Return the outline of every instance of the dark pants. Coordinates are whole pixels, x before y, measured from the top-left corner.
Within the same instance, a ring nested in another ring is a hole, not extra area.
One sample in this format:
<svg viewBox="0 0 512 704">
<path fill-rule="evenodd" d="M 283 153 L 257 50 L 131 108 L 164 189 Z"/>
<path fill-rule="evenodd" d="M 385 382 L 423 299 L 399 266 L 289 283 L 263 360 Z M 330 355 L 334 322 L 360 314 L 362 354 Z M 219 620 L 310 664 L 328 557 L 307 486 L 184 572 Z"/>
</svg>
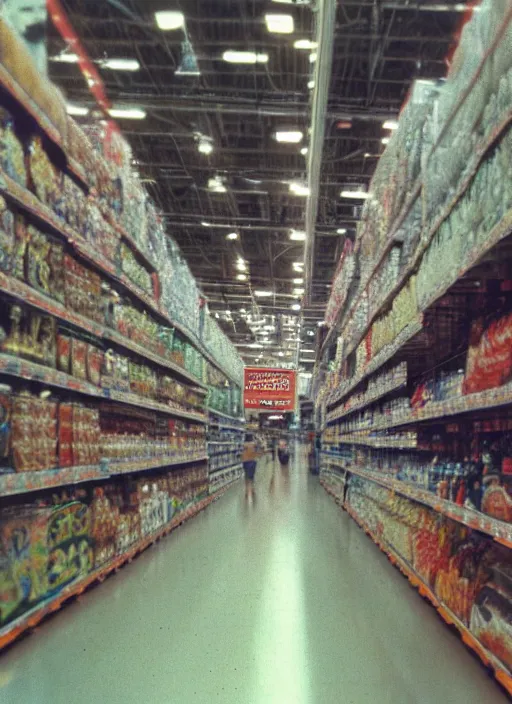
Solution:
<svg viewBox="0 0 512 704">
<path fill-rule="evenodd" d="M 249 461 L 243 462 L 243 467 L 245 475 L 246 480 L 254 480 L 255 473 L 257 464 L 255 460 L 251 460 L 253 461 Z"/>
</svg>

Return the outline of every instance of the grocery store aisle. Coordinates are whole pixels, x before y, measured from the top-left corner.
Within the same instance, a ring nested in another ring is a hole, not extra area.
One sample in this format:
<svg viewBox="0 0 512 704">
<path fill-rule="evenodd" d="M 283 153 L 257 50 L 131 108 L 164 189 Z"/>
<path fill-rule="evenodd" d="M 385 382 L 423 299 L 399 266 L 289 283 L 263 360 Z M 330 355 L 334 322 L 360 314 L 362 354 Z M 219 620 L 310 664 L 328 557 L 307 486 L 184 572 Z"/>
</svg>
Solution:
<svg viewBox="0 0 512 704">
<path fill-rule="evenodd" d="M 478 663 L 371 542 L 306 472 L 304 457 L 299 457 L 287 473 L 265 459 L 258 470 L 254 505 L 245 503 L 242 483 L 206 511 L 156 545 L 103 584 L 66 609 L 0 658 L 0 702 L 4 704 L 104 704 L 337 704 L 437 704 L 443 700 L 455 704 L 491 704 L 508 701 Z"/>
</svg>

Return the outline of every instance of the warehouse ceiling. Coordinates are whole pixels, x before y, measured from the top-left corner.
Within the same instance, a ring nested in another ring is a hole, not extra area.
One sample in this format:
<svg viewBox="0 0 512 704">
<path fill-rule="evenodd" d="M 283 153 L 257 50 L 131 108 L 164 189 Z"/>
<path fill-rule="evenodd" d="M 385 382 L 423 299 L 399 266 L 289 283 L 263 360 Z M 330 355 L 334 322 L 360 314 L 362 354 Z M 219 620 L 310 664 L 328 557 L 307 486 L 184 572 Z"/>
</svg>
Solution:
<svg viewBox="0 0 512 704">
<path fill-rule="evenodd" d="M 384 145 L 383 120 L 396 118 L 414 79 L 445 77 L 457 31 L 464 19 L 460 3 L 350 0 L 337 3 L 331 78 L 328 95 L 318 203 L 311 296 L 301 310 L 296 310 L 301 296 L 304 242 L 290 238 L 291 231 L 304 232 L 306 197 L 290 191 L 290 185 L 307 183 L 307 147 L 310 128 L 315 49 L 295 48 L 295 41 L 317 39 L 315 0 L 130 0 L 61 0 L 75 30 L 101 74 L 108 97 L 115 107 L 134 107 L 145 111 L 145 119 L 117 121 L 133 148 L 135 164 L 150 193 L 165 214 L 169 233 L 176 238 L 213 311 L 247 361 L 275 362 L 280 351 L 290 363 L 294 358 L 297 335 L 302 341 L 300 360 L 307 369 L 314 359 L 313 349 L 317 325 L 322 321 L 332 279 L 345 237 L 353 237 L 362 202 L 339 198 L 342 187 L 348 185 L 367 186 Z M 73 105 L 95 105 L 78 65 L 51 60 L 50 73 Z M 185 17 L 185 26 L 165 32 L 156 25 L 155 11 L 180 10 Z M 292 34 L 270 33 L 264 19 L 268 13 L 292 15 L 295 29 Z M 242 65 L 223 60 L 224 51 L 250 51 L 268 57 L 268 61 Z M 101 65 L 106 58 L 135 59 L 141 68 L 134 71 L 107 69 Z M 53 29 L 49 54 L 54 59 L 69 50 Z M 298 131 L 304 136 L 297 144 L 276 142 L 276 131 Z"/>
</svg>

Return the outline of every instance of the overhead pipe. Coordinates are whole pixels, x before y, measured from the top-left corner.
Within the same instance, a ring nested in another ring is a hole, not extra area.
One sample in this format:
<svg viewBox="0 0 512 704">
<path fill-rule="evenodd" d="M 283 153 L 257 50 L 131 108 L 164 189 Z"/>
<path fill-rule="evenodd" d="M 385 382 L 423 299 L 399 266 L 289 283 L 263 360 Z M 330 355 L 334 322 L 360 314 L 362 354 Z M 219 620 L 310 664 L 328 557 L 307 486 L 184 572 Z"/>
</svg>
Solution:
<svg viewBox="0 0 512 704">
<path fill-rule="evenodd" d="M 332 65 L 334 42 L 336 10 L 336 0 L 319 0 L 319 7 L 317 33 L 317 59 L 315 69 L 315 86 L 313 91 L 312 104 L 311 136 L 308 154 L 308 187 L 309 191 L 306 204 L 305 229 L 306 233 L 304 266 L 305 290 L 305 299 L 306 305 L 310 301 L 313 276 L 316 218 L 317 220 L 323 148 Z"/>
</svg>

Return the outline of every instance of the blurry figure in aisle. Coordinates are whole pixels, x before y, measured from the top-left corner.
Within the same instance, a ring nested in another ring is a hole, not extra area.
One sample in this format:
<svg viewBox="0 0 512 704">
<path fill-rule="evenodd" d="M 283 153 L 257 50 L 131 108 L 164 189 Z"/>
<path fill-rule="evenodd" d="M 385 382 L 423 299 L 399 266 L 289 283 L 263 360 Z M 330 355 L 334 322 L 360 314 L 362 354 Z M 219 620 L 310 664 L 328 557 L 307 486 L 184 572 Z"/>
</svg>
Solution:
<svg viewBox="0 0 512 704">
<path fill-rule="evenodd" d="M 254 492 L 254 480 L 257 463 L 257 459 L 259 455 L 257 442 L 252 434 L 247 433 L 245 437 L 243 454 L 242 455 L 242 460 L 245 477 L 245 495 L 247 499 L 252 496 Z"/>
<path fill-rule="evenodd" d="M 272 460 L 275 460 L 277 447 L 277 439 L 274 435 L 271 439 L 271 452 Z"/>
<path fill-rule="evenodd" d="M 290 457 L 290 453 L 288 443 L 285 437 L 282 437 L 279 442 L 278 453 L 278 457 L 280 464 L 284 466 L 289 464 Z"/>
<path fill-rule="evenodd" d="M 40 72 L 47 75 L 47 13 L 46 0 L 0 0 L 0 15 L 7 20 L 24 40 Z"/>
</svg>

